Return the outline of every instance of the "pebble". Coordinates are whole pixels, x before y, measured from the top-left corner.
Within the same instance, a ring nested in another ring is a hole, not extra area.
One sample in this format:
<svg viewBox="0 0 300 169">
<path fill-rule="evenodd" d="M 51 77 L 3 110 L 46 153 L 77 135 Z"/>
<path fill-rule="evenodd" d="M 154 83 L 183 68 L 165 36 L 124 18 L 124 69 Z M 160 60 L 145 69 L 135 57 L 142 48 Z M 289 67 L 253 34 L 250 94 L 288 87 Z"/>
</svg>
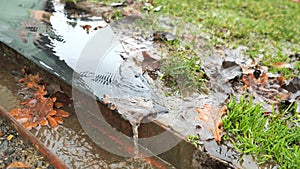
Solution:
<svg viewBox="0 0 300 169">
<path fill-rule="evenodd" d="M 7 166 L 13 162 L 17 162 L 15 161 L 21 162 L 30 166 L 31 166 L 31 169 L 54 169 L 54 168 L 35 148 L 20 137 L 19 133 L 10 126 L 2 119 L 0 117 L 0 168 L 2 169 L 7 168 Z"/>
</svg>

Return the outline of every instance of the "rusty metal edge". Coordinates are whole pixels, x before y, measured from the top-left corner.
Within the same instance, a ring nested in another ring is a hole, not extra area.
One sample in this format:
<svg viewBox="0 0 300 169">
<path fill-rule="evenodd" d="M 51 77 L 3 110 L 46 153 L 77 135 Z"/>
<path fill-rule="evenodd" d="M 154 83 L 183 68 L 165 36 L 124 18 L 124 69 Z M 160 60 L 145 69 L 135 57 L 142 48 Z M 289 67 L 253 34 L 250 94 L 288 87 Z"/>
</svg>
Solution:
<svg viewBox="0 0 300 169">
<path fill-rule="evenodd" d="M 61 160 L 53 153 L 39 140 L 29 131 L 26 129 L 20 124 L 11 116 L 9 114 L 7 110 L 0 105 L 0 116 L 10 123 L 18 132 L 22 137 L 23 138 L 28 141 L 45 157 L 46 157 L 53 166 L 58 169 L 68 169 L 67 165 Z"/>
</svg>

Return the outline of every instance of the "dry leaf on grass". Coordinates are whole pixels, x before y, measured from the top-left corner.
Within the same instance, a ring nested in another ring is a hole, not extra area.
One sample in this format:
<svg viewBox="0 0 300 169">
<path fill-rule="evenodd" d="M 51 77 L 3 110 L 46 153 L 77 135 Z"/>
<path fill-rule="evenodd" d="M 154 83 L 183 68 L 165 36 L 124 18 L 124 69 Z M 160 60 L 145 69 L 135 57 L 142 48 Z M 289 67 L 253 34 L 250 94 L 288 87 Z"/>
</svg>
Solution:
<svg viewBox="0 0 300 169">
<path fill-rule="evenodd" d="M 220 109 L 210 104 L 206 104 L 202 107 L 204 108 L 195 108 L 195 111 L 200 115 L 196 118 L 199 120 L 203 122 L 204 123 L 204 127 L 213 134 L 216 141 L 220 143 L 221 139 L 222 130 L 218 127 L 221 127 L 222 126 L 222 122 L 221 118 L 226 112 L 226 106 L 224 106 Z"/>
<path fill-rule="evenodd" d="M 284 76 L 280 75 L 276 78 L 271 76 L 270 79 L 266 73 L 256 73 L 256 75 L 254 70 L 254 73 L 250 73 L 242 76 L 241 81 L 241 82 L 245 85 L 240 88 L 240 93 L 244 93 L 245 89 L 254 96 L 254 101 L 257 102 L 262 103 L 260 102 L 268 103 L 263 105 L 264 109 L 267 111 L 271 111 L 273 108 L 273 106 L 277 106 L 281 102 L 290 98 L 290 93 L 286 90 L 283 88 L 286 84 L 286 80 Z"/>
</svg>

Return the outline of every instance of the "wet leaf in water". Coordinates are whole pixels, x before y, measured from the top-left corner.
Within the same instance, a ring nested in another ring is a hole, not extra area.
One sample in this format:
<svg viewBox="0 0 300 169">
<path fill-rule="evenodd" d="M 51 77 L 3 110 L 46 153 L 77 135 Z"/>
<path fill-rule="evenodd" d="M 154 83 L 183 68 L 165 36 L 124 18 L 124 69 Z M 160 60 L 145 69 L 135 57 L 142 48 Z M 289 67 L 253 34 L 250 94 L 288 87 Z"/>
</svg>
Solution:
<svg viewBox="0 0 300 169">
<path fill-rule="evenodd" d="M 50 23 L 50 19 L 52 14 L 48 12 L 41 10 L 32 10 L 31 13 L 32 18 L 33 18 L 39 21 L 43 21 L 49 23 Z"/>
<path fill-rule="evenodd" d="M 39 86 L 40 81 L 41 83 L 41 77 L 38 73 L 35 75 L 29 74 L 27 77 L 27 74 L 24 78 L 18 79 L 20 80 L 17 82 L 22 83 L 26 86 L 22 86 L 24 87 L 27 87 L 31 89 L 38 88 Z"/>
<path fill-rule="evenodd" d="M 60 102 L 55 102 L 54 105 L 56 108 L 62 108 L 63 106 L 64 105 Z"/>
<path fill-rule="evenodd" d="M 43 97 L 43 96 L 47 94 L 47 90 L 46 92 L 45 87 L 43 84 L 42 86 L 38 86 L 38 90 L 36 91 L 34 95 Z"/>
<path fill-rule="evenodd" d="M 50 124 L 50 125 L 52 128 L 56 128 L 58 125 L 57 121 L 53 118 L 50 116 L 47 117 L 47 118 Z"/>
<path fill-rule="evenodd" d="M 47 119 L 43 118 L 45 119 L 41 119 L 39 122 L 39 125 L 44 126 L 48 124 L 48 123 Z"/>
<path fill-rule="evenodd" d="M 86 29 L 87 34 L 89 34 L 90 30 L 92 27 L 91 25 L 80 25 L 85 31 Z"/>
<path fill-rule="evenodd" d="M 26 129 L 31 130 L 31 129 L 36 127 L 39 125 L 37 123 L 27 122 L 26 122 L 22 124 Z"/>
<path fill-rule="evenodd" d="M 57 110 L 56 112 L 58 112 L 54 115 L 58 116 L 63 117 L 68 117 L 69 115 L 69 113 L 63 110 Z"/>
<path fill-rule="evenodd" d="M 222 122 L 221 118 L 226 112 L 226 106 L 224 106 L 220 109 L 210 104 L 206 104 L 202 107 L 204 108 L 195 108 L 195 111 L 200 115 L 196 118 L 199 120 L 203 122 L 204 123 L 204 127 L 208 130 L 213 134 L 216 141 L 220 143 L 222 134 L 222 130 L 218 127 L 221 127 L 222 126 Z"/>
<path fill-rule="evenodd" d="M 21 124 L 27 129 L 31 129 L 38 126 L 38 125 L 43 126 L 50 124 L 51 127 L 55 128 L 58 124 L 63 122 L 62 117 L 68 117 L 69 113 L 63 110 L 54 109 L 64 106 L 61 102 L 56 102 L 57 98 L 53 96 L 51 97 L 44 96 L 48 93 L 44 84 L 41 84 L 41 77 L 39 74 L 35 75 L 29 74 L 28 76 L 24 73 L 25 77 L 20 79 L 19 82 L 25 84 L 29 88 L 34 90 L 34 91 L 26 89 L 31 98 L 19 103 L 25 107 L 23 108 L 15 108 L 10 111 L 10 115 L 12 116 Z M 27 71 L 25 70 L 22 71 L 25 72 Z"/>
<path fill-rule="evenodd" d="M 20 109 L 19 108 L 15 108 L 13 109 L 8 113 L 12 116 L 18 116 L 19 114 Z"/>
<path fill-rule="evenodd" d="M 28 165 L 25 163 L 16 161 L 11 163 L 7 166 L 7 169 L 22 168 L 30 168 L 32 167 Z"/>
<path fill-rule="evenodd" d="M 56 115 L 52 117 L 54 118 L 54 120 L 59 124 L 63 124 L 63 120 L 62 117 L 60 117 Z"/>
<path fill-rule="evenodd" d="M 52 110 L 47 114 L 50 116 L 54 116 L 57 112 L 58 111 Z"/>
</svg>

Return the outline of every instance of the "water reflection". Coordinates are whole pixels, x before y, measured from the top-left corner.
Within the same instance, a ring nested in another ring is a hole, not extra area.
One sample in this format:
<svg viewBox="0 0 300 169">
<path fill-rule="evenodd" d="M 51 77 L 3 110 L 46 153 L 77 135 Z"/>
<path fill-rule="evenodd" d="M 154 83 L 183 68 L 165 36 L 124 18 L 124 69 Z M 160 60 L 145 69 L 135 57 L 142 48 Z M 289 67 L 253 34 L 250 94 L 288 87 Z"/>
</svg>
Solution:
<svg viewBox="0 0 300 169">
<path fill-rule="evenodd" d="M 36 0 L 27 0 L 29 1 L 17 0 L 12 1 L 6 0 L 0 0 L 0 41 L 8 45 L 29 59 L 50 72 L 57 75 L 71 85 L 73 69 L 74 69 L 81 51 L 86 43 L 97 31 L 93 30 L 88 33 L 82 28 L 82 25 L 90 25 L 93 27 L 105 26 L 105 22 L 100 18 L 95 17 L 88 19 L 74 18 L 76 19 L 68 19 L 64 11 L 64 6 L 57 0 L 52 1 Z M 46 11 L 42 10 L 46 7 Z"/>
</svg>

